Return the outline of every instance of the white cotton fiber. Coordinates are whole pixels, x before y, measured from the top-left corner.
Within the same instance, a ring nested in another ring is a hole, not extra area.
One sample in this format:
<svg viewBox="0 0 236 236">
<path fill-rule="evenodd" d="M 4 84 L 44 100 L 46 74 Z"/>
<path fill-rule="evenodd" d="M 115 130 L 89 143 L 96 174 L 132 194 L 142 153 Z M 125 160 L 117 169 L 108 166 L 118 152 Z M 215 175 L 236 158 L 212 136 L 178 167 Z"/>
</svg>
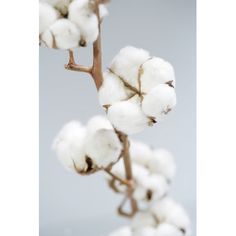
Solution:
<svg viewBox="0 0 236 236">
<path fill-rule="evenodd" d="M 134 99 L 130 99 L 126 101 L 118 102 L 113 105 L 109 107 L 107 115 L 108 115 L 108 118 L 117 130 L 121 131 L 129 135 L 137 133 L 141 131 L 147 127 L 149 122 L 149 120 L 144 114 L 142 111 L 138 101 L 137 101 L 135 97 Z"/>
<path fill-rule="evenodd" d="M 39 34 L 41 34 L 52 24 L 57 20 L 58 16 L 58 14 L 56 10 L 50 5 L 44 2 L 39 1 Z"/>
<path fill-rule="evenodd" d="M 132 140 L 130 140 L 130 154 L 132 161 L 138 164 L 145 166 L 147 166 L 151 159 L 153 154 L 152 151 L 149 146 L 141 142 L 136 141 Z"/>
<path fill-rule="evenodd" d="M 136 200 L 148 202 L 153 202 L 160 199 L 168 193 L 169 188 L 168 184 L 166 180 L 163 176 L 155 174 L 153 174 L 151 175 L 145 176 L 139 179 L 139 181 L 138 181 L 134 191 L 134 197 Z"/>
<path fill-rule="evenodd" d="M 130 227 L 128 226 L 124 226 L 116 230 L 109 234 L 109 236 L 132 236 L 132 232 Z"/>
<path fill-rule="evenodd" d="M 135 231 L 134 232 L 132 236 L 156 236 L 156 229 L 153 227 L 148 226 L 141 228 Z"/>
<path fill-rule="evenodd" d="M 75 162 L 76 168 L 80 171 L 84 171 L 87 167 L 87 165 L 85 159 L 84 140 L 85 142 L 86 129 L 77 121 L 71 121 L 63 127 L 55 139 L 52 146 L 62 164 L 68 169 L 75 171 L 74 164 Z"/>
<path fill-rule="evenodd" d="M 78 47 L 80 38 L 80 33 L 78 29 L 75 24 L 70 21 L 66 19 L 60 19 L 55 22 L 55 23 L 51 25 L 49 29 L 53 36 L 55 41 L 55 44 L 56 48 L 61 49 L 71 49 L 77 47 Z"/>
<path fill-rule="evenodd" d="M 158 173 L 164 176 L 168 181 L 172 181 L 174 176 L 175 176 L 176 171 L 176 167 L 174 159 L 170 152 L 164 149 L 158 149 L 153 152 L 152 158 L 150 158 L 148 163 L 148 167 L 152 173 Z"/>
<path fill-rule="evenodd" d="M 153 212 L 157 218 L 160 222 L 165 222 L 171 224 L 175 226 L 187 235 L 191 234 L 191 229 L 190 220 L 186 212 L 182 206 L 170 198 L 168 197 L 167 197 L 163 199 L 155 203 L 155 204 L 152 209 Z"/>
<path fill-rule="evenodd" d="M 87 133 L 88 137 L 89 135 L 93 135 L 97 130 L 102 129 L 114 130 L 111 124 L 108 119 L 104 116 L 100 115 L 96 115 L 98 116 L 95 116 L 89 119 L 88 123 L 87 124 Z"/>
<path fill-rule="evenodd" d="M 139 88 L 138 81 L 139 66 L 143 63 L 150 57 L 148 52 L 142 49 L 133 47 L 132 46 L 128 46 L 126 47 L 121 49 L 119 53 L 115 56 L 111 63 L 110 67 L 114 73 L 122 77 L 126 82 L 132 86 L 136 87 L 137 89 Z"/>
<path fill-rule="evenodd" d="M 144 98 L 142 104 L 142 109 L 144 113 L 148 116 L 153 117 L 155 117 L 158 121 L 163 119 L 169 111 L 171 111 L 176 104 L 176 96 L 174 88 L 173 88 L 166 84 L 160 84 L 152 89 Z"/>
<path fill-rule="evenodd" d="M 135 230 L 145 227 L 149 226 L 150 227 L 155 227 L 157 223 L 154 217 L 150 211 L 146 211 L 144 212 L 139 212 L 133 217 L 132 222 L 132 229 Z"/>
<path fill-rule="evenodd" d="M 41 35 L 41 42 L 43 42 L 46 47 L 51 48 L 55 48 L 55 39 L 52 33 L 49 29 L 45 30 Z"/>
<path fill-rule="evenodd" d="M 70 4 L 69 9 L 69 13 L 68 18 L 78 26 L 80 30 L 82 38 L 88 43 L 92 43 L 97 39 L 98 33 L 98 21 L 97 17 L 93 11 L 93 10 L 90 5 L 88 0 L 75 0 Z"/>
<path fill-rule="evenodd" d="M 66 16 L 68 12 L 68 8 L 70 4 L 73 0 L 42 0 L 42 1 L 46 2 L 51 5 L 56 9 L 64 16 Z"/>
<path fill-rule="evenodd" d="M 182 231 L 179 230 L 179 229 L 172 225 L 167 223 L 163 223 L 159 224 L 156 230 L 156 235 L 154 236 L 182 236 L 184 235 Z"/>
<path fill-rule="evenodd" d="M 157 57 L 153 57 L 152 59 L 148 60 L 142 65 L 143 71 L 141 78 L 142 92 L 148 93 L 151 89 L 160 84 L 164 84 L 168 82 L 170 82 L 174 87 L 175 83 L 175 75 L 174 70 L 171 64 L 168 62 L 162 59 Z"/>
<path fill-rule="evenodd" d="M 122 147 L 119 139 L 118 138 L 116 133 L 112 130 L 103 129 L 99 129 L 87 140 L 86 145 L 86 155 L 90 157 L 93 161 L 95 165 L 99 167 L 104 168 L 108 167 L 110 164 L 115 163 L 118 159 L 121 153 Z"/>
<path fill-rule="evenodd" d="M 103 75 L 103 83 L 98 92 L 99 100 L 101 105 L 111 105 L 117 102 L 124 100 L 128 98 L 130 93 L 125 89 L 123 83 L 118 78 L 116 75 L 110 72 L 105 72 Z"/>
</svg>

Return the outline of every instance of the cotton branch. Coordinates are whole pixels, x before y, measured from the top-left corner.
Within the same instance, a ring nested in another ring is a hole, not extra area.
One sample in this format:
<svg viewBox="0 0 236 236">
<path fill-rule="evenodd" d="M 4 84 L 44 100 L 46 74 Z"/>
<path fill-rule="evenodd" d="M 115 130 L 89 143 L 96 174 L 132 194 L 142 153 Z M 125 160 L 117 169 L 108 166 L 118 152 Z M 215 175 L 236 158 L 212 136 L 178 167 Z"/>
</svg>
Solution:
<svg viewBox="0 0 236 236">
<path fill-rule="evenodd" d="M 102 84 L 103 80 L 102 67 L 102 58 L 101 39 L 101 22 L 99 12 L 99 4 L 100 0 L 94 0 L 94 11 L 98 19 L 98 26 L 99 32 L 98 37 L 94 43 L 93 44 L 93 65 L 90 67 L 88 67 L 76 64 L 74 59 L 73 52 L 72 50 L 69 50 L 69 61 L 65 68 L 69 70 L 78 71 L 87 73 L 91 74 L 91 75 L 94 80 L 97 90 L 99 89 Z"/>
<path fill-rule="evenodd" d="M 97 89 L 98 91 L 103 82 L 102 61 L 101 35 L 101 21 L 99 11 L 99 3 L 104 3 L 109 1 L 105 0 L 95 0 L 92 2 L 94 5 L 94 11 L 98 19 L 98 26 L 99 32 L 98 37 L 93 44 L 93 63 L 91 67 L 80 65 L 75 63 L 73 52 L 72 50 L 69 50 L 69 61 L 65 68 L 69 70 L 83 72 L 87 73 L 91 75 L 95 83 Z M 134 216 L 138 209 L 136 200 L 133 197 L 133 182 L 132 169 L 129 151 L 129 143 L 127 135 L 121 132 L 117 131 L 118 136 L 123 144 L 123 158 L 126 176 L 126 180 L 124 180 L 115 175 L 107 169 L 104 171 L 107 173 L 114 179 L 112 180 L 118 180 L 122 184 L 126 185 L 127 187 L 126 195 L 124 200 L 118 209 L 119 214 L 123 216 L 130 217 Z M 123 210 L 124 205 L 129 198 L 131 206 L 131 211 L 132 212 L 128 213 Z"/>
</svg>

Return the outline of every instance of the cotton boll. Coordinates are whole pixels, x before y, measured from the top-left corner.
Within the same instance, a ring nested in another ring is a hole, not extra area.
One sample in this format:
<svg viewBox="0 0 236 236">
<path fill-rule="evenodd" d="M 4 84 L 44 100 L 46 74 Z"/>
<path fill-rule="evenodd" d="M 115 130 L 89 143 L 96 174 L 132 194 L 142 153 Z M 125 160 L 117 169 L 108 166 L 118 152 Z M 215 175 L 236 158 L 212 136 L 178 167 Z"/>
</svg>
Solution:
<svg viewBox="0 0 236 236">
<path fill-rule="evenodd" d="M 186 212 L 181 205 L 180 205 L 170 198 L 166 197 L 160 201 L 156 202 L 152 209 L 152 211 L 160 222 L 165 222 L 171 224 L 175 226 L 179 229 L 186 235 L 190 235 L 191 231 L 191 229 L 190 220 Z"/>
<path fill-rule="evenodd" d="M 144 211 L 146 212 L 140 212 L 136 214 L 132 220 L 132 229 L 135 230 L 145 227 L 149 226 L 150 227 L 155 227 L 157 223 L 152 213 L 148 211 Z"/>
<path fill-rule="evenodd" d="M 131 140 L 130 143 L 130 155 L 133 162 L 134 160 L 134 162 L 144 166 L 147 166 L 150 161 L 150 160 L 152 157 L 152 151 L 149 146 L 143 143 L 137 141 Z"/>
<path fill-rule="evenodd" d="M 182 206 L 178 204 L 178 205 L 175 206 L 169 214 L 166 220 L 168 222 L 174 225 L 179 229 L 186 235 L 190 235 L 191 233 L 190 219 L 189 218 L 185 210 Z"/>
<path fill-rule="evenodd" d="M 64 16 L 66 16 L 68 12 L 68 8 L 70 4 L 73 1 L 71 0 L 41 0 L 45 2 L 46 2 L 51 5 L 56 9 Z"/>
<path fill-rule="evenodd" d="M 107 105 L 111 105 L 117 102 L 127 99 L 130 95 L 130 93 L 124 88 L 124 84 L 120 81 L 116 75 L 110 72 L 105 72 L 103 75 L 103 81 L 102 85 L 99 89 L 98 94 L 100 103 L 102 106 Z"/>
<path fill-rule="evenodd" d="M 145 114 L 150 117 L 154 117 L 158 120 L 156 121 L 162 120 L 169 111 L 171 111 L 176 104 L 176 96 L 175 91 L 173 88 L 166 84 L 160 84 L 154 88 L 145 96 L 144 97 L 142 104 L 142 109 Z"/>
<path fill-rule="evenodd" d="M 168 181 L 172 181 L 174 176 L 176 172 L 176 167 L 173 156 L 166 150 L 164 149 L 158 149 L 153 152 L 152 158 L 150 158 L 148 163 L 148 167 L 152 173 L 158 173 L 164 176 Z"/>
<path fill-rule="evenodd" d="M 137 186 L 135 189 L 134 193 L 134 197 L 136 200 L 148 202 L 153 202 L 159 199 L 160 199 L 166 195 L 169 189 L 169 188 L 168 184 L 166 180 L 163 176 L 155 174 L 151 175 L 150 175 L 140 178 L 138 182 L 137 181 Z"/>
<path fill-rule="evenodd" d="M 108 235 L 111 236 L 132 236 L 132 232 L 130 227 L 128 226 L 124 226 L 116 230 L 110 234 Z"/>
<path fill-rule="evenodd" d="M 89 139 L 86 143 L 86 153 L 94 162 L 98 167 L 105 168 L 109 166 L 110 164 L 115 163 L 118 159 L 121 153 L 122 147 L 120 141 L 117 136 L 115 132 L 113 130 L 101 129 L 95 132 Z"/>
<path fill-rule="evenodd" d="M 154 236 L 182 236 L 184 235 L 182 231 L 179 230 L 179 229 L 172 225 L 167 223 L 163 223 L 159 224 L 156 230 L 156 235 Z"/>
<path fill-rule="evenodd" d="M 57 12 L 52 6 L 48 4 L 43 2 L 39 2 L 39 34 L 41 34 L 52 24 L 56 21 L 58 17 L 58 13 Z"/>
<path fill-rule="evenodd" d="M 87 126 L 87 134 L 89 135 L 93 135 L 97 130 L 102 129 L 114 130 L 111 124 L 108 119 L 104 116 L 100 115 L 99 115 L 92 117 L 88 122 L 86 128 Z"/>
<path fill-rule="evenodd" d="M 97 39 L 98 33 L 98 21 L 97 17 L 94 13 L 92 8 L 88 0 L 77 0 L 72 2 L 69 6 L 69 13 L 68 18 L 78 26 L 80 30 L 82 38 L 86 42 L 93 42 Z"/>
<path fill-rule="evenodd" d="M 78 171 L 82 171 L 86 170 L 87 166 L 86 159 L 85 160 L 84 140 L 85 142 L 86 129 L 77 121 L 71 121 L 63 127 L 55 139 L 53 143 L 53 148 L 62 164 L 68 169 L 75 171 L 74 164 L 75 162 L 76 168 Z"/>
<path fill-rule="evenodd" d="M 133 47 L 132 46 L 128 46 L 122 49 L 121 49 L 119 53 L 114 57 L 110 66 L 113 72 L 121 77 L 129 84 L 137 89 L 139 88 L 138 75 L 140 66 L 150 57 L 148 52 L 142 49 Z"/>
<path fill-rule="evenodd" d="M 161 200 L 156 202 L 154 206 L 153 206 L 151 210 L 158 220 L 158 221 L 162 222 L 166 221 L 166 219 L 169 214 L 176 205 L 176 203 L 173 199 L 169 197 L 166 197 L 162 199 Z"/>
<path fill-rule="evenodd" d="M 70 21 L 66 19 L 58 19 L 54 24 L 50 26 L 50 30 L 54 37 L 55 42 L 55 46 L 59 49 L 69 49 L 73 48 L 78 47 L 79 43 L 80 35 L 80 33 L 78 29 L 75 24 Z"/>
<path fill-rule="evenodd" d="M 142 92 L 148 93 L 151 89 L 160 84 L 170 83 L 170 85 L 175 86 L 175 75 L 174 70 L 171 64 L 168 62 L 160 58 L 155 57 L 148 60 L 142 65 L 142 69 L 141 82 Z"/>
<path fill-rule="evenodd" d="M 135 231 L 134 232 L 133 236 L 156 236 L 156 229 L 153 227 L 148 226 L 141 228 Z"/>
<path fill-rule="evenodd" d="M 108 15 L 108 13 L 109 15 L 108 10 L 105 4 L 99 4 L 99 14 L 101 19 L 102 19 Z"/>
<path fill-rule="evenodd" d="M 109 119 L 116 129 L 129 135 L 137 133 L 141 131 L 146 127 L 147 127 L 150 121 L 149 120 L 144 114 L 141 109 L 138 101 L 137 101 L 135 97 L 134 99 L 130 99 L 126 101 L 125 101 L 118 102 L 109 107 L 107 115 L 108 115 L 108 119 Z"/>
</svg>

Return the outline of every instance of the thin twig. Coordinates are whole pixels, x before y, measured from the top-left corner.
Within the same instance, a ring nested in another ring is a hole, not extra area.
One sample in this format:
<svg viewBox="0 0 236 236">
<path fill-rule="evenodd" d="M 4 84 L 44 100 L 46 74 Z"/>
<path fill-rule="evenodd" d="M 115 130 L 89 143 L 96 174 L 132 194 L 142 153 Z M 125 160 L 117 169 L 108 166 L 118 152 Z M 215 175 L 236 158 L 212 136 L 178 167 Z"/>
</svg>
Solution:
<svg viewBox="0 0 236 236">
<path fill-rule="evenodd" d="M 132 184 L 132 186 L 128 187 L 127 190 L 127 196 L 130 200 L 131 206 L 131 213 L 127 213 L 127 215 L 121 208 L 119 211 L 122 215 L 126 215 L 130 217 L 132 217 L 138 210 L 138 206 L 136 201 L 133 197 L 133 176 L 132 171 L 131 160 L 129 150 L 130 145 L 129 143 L 128 136 L 125 134 L 121 132 L 117 131 L 118 134 L 123 144 L 123 158 L 125 170 L 127 180 L 131 182 Z"/>
<path fill-rule="evenodd" d="M 65 65 L 65 69 L 72 70 L 72 71 L 76 71 L 83 72 L 91 74 L 92 70 L 92 68 L 90 67 L 85 66 L 76 64 L 74 59 L 74 55 L 72 50 L 69 50 L 69 61 L 67 65 Z"/>
<path fill-rule="evenodd" d="M 106 169 L 104 171 L 109 174 L 112 178 L 118 181 L 122 184 L 127 186 L 130 187 L 132 186 L 131 182 L 128 181 L 123 179 L 116 175 L 111 172 L 110 170 Z"/>
</svg>

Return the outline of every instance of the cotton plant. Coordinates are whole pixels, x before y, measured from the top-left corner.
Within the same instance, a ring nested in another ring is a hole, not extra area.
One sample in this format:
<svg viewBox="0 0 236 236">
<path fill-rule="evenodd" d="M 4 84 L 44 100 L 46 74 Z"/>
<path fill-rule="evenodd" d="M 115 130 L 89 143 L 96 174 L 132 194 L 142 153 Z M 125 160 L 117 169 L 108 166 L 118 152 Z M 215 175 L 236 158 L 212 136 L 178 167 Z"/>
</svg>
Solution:
<svg viewBox="0 0 236 236">
<path fill-rule="evenodd" d="M 89 175 L 101 171 L 105 173 L 104 179 L 112 190 L 124 198 L 118 208 L 118 213 L 122 216 L 130 218 L 131 223 L 112 232 L 109 236 L 187 236 L 191 235 L 190 219 L 182 206 L 169 197 L 169 191 L 176 172 L 176 166 L 172 154 L 163 148 L 152 148 L 139 140 L 129 139 L 129 135 L 136 134 L 156 124 L 160 124 L 176 105 L 176 96 L 175 89 L 176 85 L 174 69 L 169 62 L 159 57 L 151 55 L 147 50 L 132 46 L 127 46 L 121 49 L 114 57 L 109 65 L 103 71 L 102 60 L 101 37 L 101 25 L 108 13 L 108 0 L 39 0 L 39 41 L 41 46 L 54 49 L 67 51 L 69 58 L 68 63 L 64 66 L 67 70 L 86 73 L 90 75 L 94 82 L 97 90 L 99 103 L 104 110 L 105 116 L 98 115 L 91 118 L 85 125 L 78 120 L 73 120 L 64 125 L 54 139 L 52 147 L 62 165 L 68 170 L 80 175 Z M 93 50 L 93 60 L 91 66 L 85 66 L 75 62 L 74 51 L 82 47 L 86 47 L 91 43 Z M 130 206 L 130 211 L 125 210 L 128 202 Z"/>
</svg>

